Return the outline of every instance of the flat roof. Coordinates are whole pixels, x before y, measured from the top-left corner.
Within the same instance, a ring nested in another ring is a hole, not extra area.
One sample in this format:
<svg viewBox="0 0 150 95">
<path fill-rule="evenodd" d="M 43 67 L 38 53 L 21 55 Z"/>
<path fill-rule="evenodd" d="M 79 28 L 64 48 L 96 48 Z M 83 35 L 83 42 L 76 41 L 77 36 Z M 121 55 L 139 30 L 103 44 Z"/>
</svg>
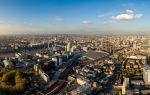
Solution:
<svg viewBox="0 0 150 95">
<path fill-rule="evenodd" d="M 91 58 L 95 60 L 96 60 L 109 56 L 109 54 L 105 52 L 102 51 L 98 52 L 93 51 L 89 51 L 83 54 L 83 55 L 89 58 Z"/>
</svg>

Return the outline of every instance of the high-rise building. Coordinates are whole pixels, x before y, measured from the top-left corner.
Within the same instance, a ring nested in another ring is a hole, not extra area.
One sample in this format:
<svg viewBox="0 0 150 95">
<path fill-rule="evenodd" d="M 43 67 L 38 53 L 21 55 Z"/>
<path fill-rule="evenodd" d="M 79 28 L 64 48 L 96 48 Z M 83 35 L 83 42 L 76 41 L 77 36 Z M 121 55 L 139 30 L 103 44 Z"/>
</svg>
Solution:
<svg viewBox="0 0 150 95">
<path fill-rule="evenodd" d="M 74 52 L 77 47 L 75 45 L 71 47 L 71 52 Z"/>
<path fill-rule="evenodd" d="M 137 42 L 135 40 L 133 43 L 133 48 L 136 49 L 137 47 Z"/>
<path fill-rule="evenodd" d="M 70 52 L 72 45 L 72 43 L 70 41 L 67 45 L 67 52 Z"/>
<path fill-rule="evenodd" d="M 144 81 L 146 84 L 150 84 L 150 67 L 149 66 L 145 66 L 143 69 L 143 77 Z"/>
<path fill-rule="evenodd" d="M 48 41 L 48 45 L 47 49 L 49 50 L 50 48 L 49 44 L 50 46 L 50 41 Z"/>
<path fill-rule="evenodd" d="M 123 95 L 126 94 L 126 88 L 128 87 L 129 83 L 129 78 L 124 78 L 122 89 L 122 93 Z"/>
</svg>

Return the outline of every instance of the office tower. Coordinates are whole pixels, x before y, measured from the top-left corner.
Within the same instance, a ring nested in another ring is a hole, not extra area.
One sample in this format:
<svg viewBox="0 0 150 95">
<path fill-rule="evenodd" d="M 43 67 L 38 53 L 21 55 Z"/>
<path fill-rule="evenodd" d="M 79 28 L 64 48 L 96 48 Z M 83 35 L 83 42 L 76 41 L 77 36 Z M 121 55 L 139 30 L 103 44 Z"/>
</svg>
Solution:
<svg viewBox="0 0 150 95">
<path fill-rule="evenodd" d="M 143 78 L 145 83 L 148 84 L 150 83 L 150 67 L 149 66 L 145 66 L 143 69 Z"/>
</svg>

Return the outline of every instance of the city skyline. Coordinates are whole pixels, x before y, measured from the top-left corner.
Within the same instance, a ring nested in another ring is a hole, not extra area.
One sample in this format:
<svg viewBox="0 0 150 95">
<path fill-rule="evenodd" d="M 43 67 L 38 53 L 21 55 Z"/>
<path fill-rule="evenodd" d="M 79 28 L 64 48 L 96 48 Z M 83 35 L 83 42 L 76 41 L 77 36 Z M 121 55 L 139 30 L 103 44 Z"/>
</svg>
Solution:
<svg viewBox="0 0 150 95">
<path fill-rule="evenodd" d="M 105 35 L 128 34 L 149 34 L 150 27 L 149 29 L 148 24 L 150 24 L 150 23 L 148 18 L 150 14 L 147 9 L 149 8 L 150 1 L 146 0 L 109 0 L 109 2 L 105 0 L 47 0 L 43 1 L 39 0 L 4 0 L 0 0 L 0 35 L 17 34 L 98 34 Z"/>
</svg>

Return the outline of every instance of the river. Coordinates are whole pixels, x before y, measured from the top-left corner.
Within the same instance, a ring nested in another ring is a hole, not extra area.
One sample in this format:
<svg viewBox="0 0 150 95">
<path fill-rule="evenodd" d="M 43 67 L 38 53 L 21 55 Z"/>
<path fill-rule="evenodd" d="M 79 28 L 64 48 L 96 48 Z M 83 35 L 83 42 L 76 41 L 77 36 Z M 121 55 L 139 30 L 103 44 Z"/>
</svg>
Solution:
<svg viewBox="0 0 150 95">
<path fill-rule="evenodd" d="M 0 53 L 0 57 L 4 58 L 7 57 L 15 57 L 15 53 L 11 53 L 13 52 L 9 53 Z M 34 50 L 26 51 L 25 52 L 32 54 L 32 55 L 36 53 L 34 52 L 40 51 L 48 49 L 46 48 L 42 49 L 38 49 Z"/>
</svg>

